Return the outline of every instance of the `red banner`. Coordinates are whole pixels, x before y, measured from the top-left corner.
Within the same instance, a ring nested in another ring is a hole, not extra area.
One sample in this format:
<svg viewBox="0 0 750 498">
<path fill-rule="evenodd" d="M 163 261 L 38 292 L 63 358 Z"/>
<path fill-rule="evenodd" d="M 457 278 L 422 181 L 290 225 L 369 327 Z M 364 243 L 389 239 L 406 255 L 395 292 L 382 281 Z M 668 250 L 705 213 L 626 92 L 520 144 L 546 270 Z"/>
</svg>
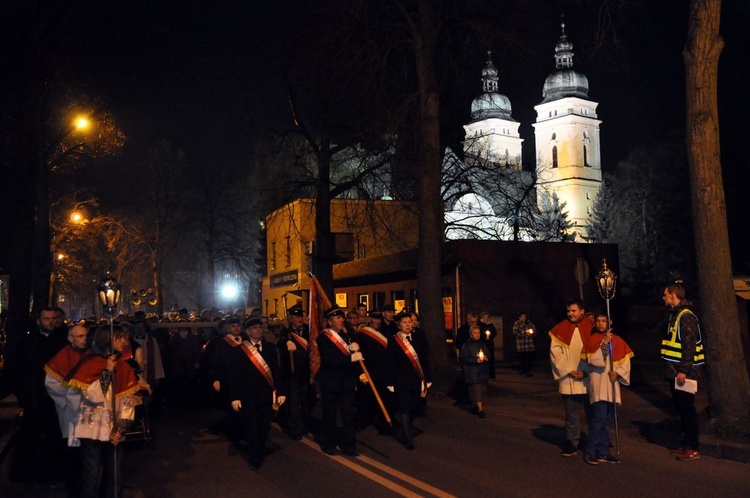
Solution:
<svg viewBox="0 0 750 498">
<path fill-rule="evenodd" d="M 325 293 L 316 277 L 312 276 L 310 288 L 309 321 L 310 337 L 309 344 L 310 366 L 310 382 L 312 383 L 320 367 L 320 356 L 317 345 L 317 337 L 324 328 L 325 320 L 323 316 L 323 312 L 333 306 Z"/>
</svg>

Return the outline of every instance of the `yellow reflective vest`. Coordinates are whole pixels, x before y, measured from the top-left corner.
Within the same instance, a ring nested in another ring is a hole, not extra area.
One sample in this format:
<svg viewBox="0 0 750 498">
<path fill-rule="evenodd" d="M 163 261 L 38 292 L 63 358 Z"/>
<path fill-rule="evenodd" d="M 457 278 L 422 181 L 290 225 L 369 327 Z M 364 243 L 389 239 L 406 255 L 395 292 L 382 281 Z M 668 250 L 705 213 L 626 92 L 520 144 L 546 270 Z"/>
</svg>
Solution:
<svg viewBox="0 0 750 498">
<path fill-rule="evenodd" d="M 684 307 L 677 315 L 674 321 L 669 323 L 667 336 L 662 340 L 661 358 L 667 361 L 674 362 L 680 362 L 682 359 L 682 349 L 680 329 L 681 318 L 686 314 L 690 314 L 696 319 L 698 330 L 698 334 L 693 361 L 693 365 L 701 365 L 705 362 L 704 347 L 702 343 L 702 336 L 700 330 L 700 326 L 696 315 L 688 309 Z"/>
</svg>

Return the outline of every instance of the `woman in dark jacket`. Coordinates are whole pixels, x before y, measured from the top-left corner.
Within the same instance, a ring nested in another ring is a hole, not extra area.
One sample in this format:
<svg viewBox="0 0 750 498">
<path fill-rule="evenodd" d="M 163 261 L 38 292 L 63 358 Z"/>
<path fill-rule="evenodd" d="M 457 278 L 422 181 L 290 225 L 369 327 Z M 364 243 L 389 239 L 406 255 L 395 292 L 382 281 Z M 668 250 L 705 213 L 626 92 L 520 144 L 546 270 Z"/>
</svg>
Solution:
<svg viewBox="0 0 750 498">
<path fill-rule="evenodd" d="M 481 337 L 481 330 L 479 326 L 473 325 L 469 330 L 470 337 L 468 341 L 462 346 L 460 354 L 460 359 L 464 367 L 464 380 L 468 387 L 470 399 L 472 403 L 471 412 L 476 414 L 481 418 L 486 418 L 486 414 L 483 410 L 483 403 L 485 395 L 486 385 L 489 379 L 489 373 L 488 362 L 490 357 L 490 353 L 486 343 Z"/>
</svg>

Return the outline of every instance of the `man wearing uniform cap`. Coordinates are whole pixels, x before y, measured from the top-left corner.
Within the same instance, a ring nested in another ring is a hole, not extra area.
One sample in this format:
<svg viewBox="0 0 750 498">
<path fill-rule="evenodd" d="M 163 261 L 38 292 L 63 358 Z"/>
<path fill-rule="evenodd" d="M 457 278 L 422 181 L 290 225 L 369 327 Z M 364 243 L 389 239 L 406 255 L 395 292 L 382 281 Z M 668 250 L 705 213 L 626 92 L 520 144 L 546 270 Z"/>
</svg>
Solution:
<svg viewBox="0 0 750 498">
<path fill-rule="evenodd" d="M 382 314 L 382 324 L 379 330 L 389 337 L 393 336 L 395 334 L 400 330 L 397 324 L 394 320 L 394 316 L 395 310 L 393 304 L 385 304 L 381 310 Z"/>
<path fill-rule="evenodd" d="M 316 399 L 309 383 L 310 371 L 309 346 L 310 334 L 308 325 L 304 323 L 304 312 L 300 303 L 287 309 L 287 317 L 289 321 L 289 326 L 283 329 L 277 343 L 280 353 L 280 364 L 282 372 L 289 380 L 289 388 L 288 397 L 284 412 L 284 431 L 293 438 L 300 439 L 309 427 L 310 415 L 314 407 Z"/>
<path fill-rule="evenodd" d="M 389 340 L 387 350 L 390 369 L 390 378 L 386 388 L 395 395 L 395 408 L 399 415 L 401 426 L 400 440 L 408 450 L 413 450 L 415 446 L 412 439 L 411 430 L 412 421 L 418 410 L 420 397 L 425 397 L 428 389 L 432 383 L 432 374 L 429 363 L 429 348 L 426 338 L 421 334 L 414 334 L 412 328 L 411 313 L 402 311 L 395 318 L 399 331 Z"/>
<path fill-rule="evenodd" d="M 239 347 L 242 342 L 242 327 L 238 317 L 230 317 L 225 326 L 227 332 L 225 336 L 215 339 L 215 345 L 211 347 L 209 379 L 212 387 L 220 396 L 220 403 L 226 414 L 223 424 L 224 431 L 231 442 L 238 443 L 240 438 L 240 420 L 238 415 L 231 407 L 231 402 L 228 384 L 231 359 L 238 352 L 234 350 Z"/>
<path fill-rule="evenodd" d="M 324 312 L 328 327 L 320 333 L 316 340 L 321 362 L 317 377 L 320 386 L 322 398 L 323 430 L 321 441 L 321 448 L 326 454 L 333 455 L 337 452 L 336 448 L 337 444 L 345 456 L 357 456 L 355 433 L 355 387 L 359 372 L 357 362 L 363 358 L 358 345 L 347 333 L 344 327 L 345 313 L 339 306 L 335 305 Z M 343 431 L 339 439 L 336 434 L 336 414 L 340 412 Z"/>
<path fill-rule="evenodd" d="M 261 467 L 264 452 L 264 448 L 273 417 L 273 411 L 285 402 L 286 390 L 285 379 L 279 369 L 277 348 L 272 342 L 264 340 L 261 319 L 253 317 L 246 320 L 243 326 L 248 337 L 241 345 L 234 349 L 230 360 L 229 389 L 232 409 L 240 415 L 244 432 L 248 445 L 247 449 L 250 468 L 255 471 Z"/>
</svg>

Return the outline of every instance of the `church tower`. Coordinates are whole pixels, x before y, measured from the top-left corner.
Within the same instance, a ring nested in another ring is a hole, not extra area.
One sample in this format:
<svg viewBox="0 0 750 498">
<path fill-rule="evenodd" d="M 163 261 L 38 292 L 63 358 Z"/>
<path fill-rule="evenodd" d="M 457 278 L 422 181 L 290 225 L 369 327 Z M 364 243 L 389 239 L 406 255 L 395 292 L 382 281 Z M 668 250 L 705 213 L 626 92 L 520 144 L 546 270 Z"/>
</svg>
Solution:
<svg viewBox="0 0 750 498">
<path fill-rule="evenodd" d="M 598 104 L 588 98 L 588 81 L 585 76 L 573 70 L 573 46 L 566 36 L 563 23 L 561 36 L 555 48 L 556 71 L 547 76 L 543 89 L 543 101 L 535 107 L 537 114 L 535 129 L 538 185 L 537 192 L 538 202 L 544 195 L 556 193 L 561 203 L 567 203 L 568 218 L 576 224 L 579 235 L 585 235 L 590 211 L 602 181 L 600 150 L 600 124 L 596 112 Z"/>
<path fill-rule="evenodd" d="M 509 99 L 504 95 L 498 93 L 498 72 L 491 59 L 491 52 L 487 51 L 488 59 L 485 67 L 482 72 L 483 93 L 474 99 L 471 106 L 471 122 L 464 126 L 465 132 L 464 149 L 465 161 L 469 164 L 479 163 L 483 165 L 490 165 L 520 170 L 522 166 L 521 161 L 522 141 L 518 132 L 519 124 L 511 116 L 511 105 Z"/>
</svg>

